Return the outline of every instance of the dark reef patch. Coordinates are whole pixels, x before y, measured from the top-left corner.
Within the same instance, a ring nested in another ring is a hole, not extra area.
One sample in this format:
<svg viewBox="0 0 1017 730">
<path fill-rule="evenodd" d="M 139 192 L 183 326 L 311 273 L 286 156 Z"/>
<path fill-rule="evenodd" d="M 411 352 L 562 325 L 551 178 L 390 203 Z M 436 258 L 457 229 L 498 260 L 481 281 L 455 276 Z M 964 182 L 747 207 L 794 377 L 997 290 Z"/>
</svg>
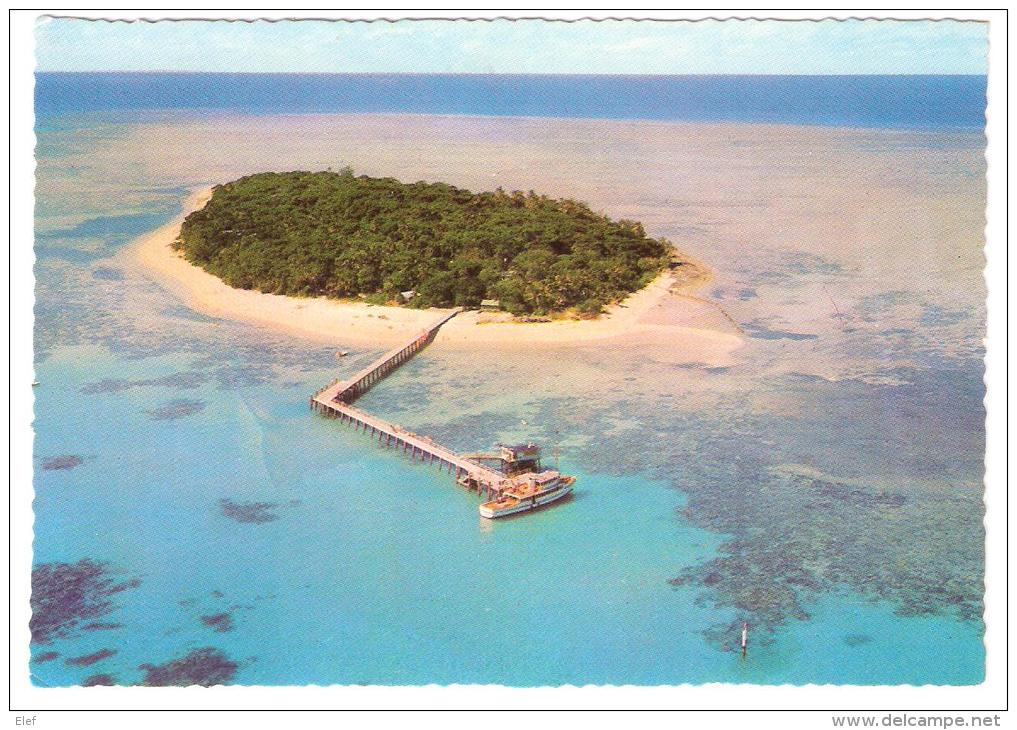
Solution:
<svg viewBox="0 0 1017 730">
<path fill-rule="evenodd" d="M 820 275 L 831 277 L 840 277 L 851 274 L 838 263 L 817 254 L 801 251 L 775 250 L 769 258 L 770 263 L 775 264 L 772 270 L 751 273 L 751 278 L 757 285 L 764 284 L 792 284 L 798 279 Z"/>
<path fill-rule="evenodd" d="M 240 366 L 228 365 L 217 368 L 214 374 L 217 384 L 217 390 L 231 390 L 244 387 L 251 387 L 268 383 L 274 379 L 275 375 L 272 371 L 260 366 Z"/>
<path fill-rule="evenodd" d="M 115 242 L 125 241 L 146 231 L 157 227 L 165 220 L 165 215 L 161 213 L 135 213 L 97 217 L 86 219 L 70 227 L 55 230 L 41 234 L 36 234 L 41 238 L 72 238 L 76 239 L 87 238 L 98 238 L 111 239 Z"/>
<path fill-rule="evenodd" d="M 177 319 L 182 319 L 190 322 L 207 324 L 221 322 L 216 318 L 202 314 L 184 305 L 167 303 L 161 309 L 161 314 Z"/>
<path fill-rule="evenodd" d="M 116 594 L 136 587 L 141 583 L 137 578 L 119 582 L 111 574 L 106 564 L 85 558 L 73 564 L 63 563 L 51 563 L 41 564 L 33 568 L 31 580 L 32 586 L 31 605 L 33 613 L 29 624 L 33 642 L 39 644 L 49 643 L 55 638 L 68 636 L 82 620 L 97 618 L 113 611 L 116 607 L 110 598 Z"/>
<path fill-rule="evenodd" d="M 963 310 L 946 308 L 931 304 L 925 306 L 924 310 L 920 318 L 920 325 L 927 327 L 947 327 L 962 323 L 972 316 L 970 313 Z"/>
<path fill-rule="evenodd" d="M 701 565 L 687 569 L 671 584 L 701 586 L 715 605 L 735 608 L 739 614 L 767 632 L 789 619 L 807 620 L 805 604 L 819 592 L 830 592 L 846 585 L 864 594 L 894 602 L 901 616 L 955 611 L 964 620 L 977 620 L 981 599 L 964 573 L 947 569 L 929 570 L 929 545 L 939 544 L 936 535 L 947 531 L 933 531 L 926 540 L 899 532 L 898 524 L 934 525 L 958 507 L 946 508 L 932 500 L 924 500 L 791 473 L 776 479 L 757 477 L 755 488 L 744 487 L 753 482 L 732 476 L 732 486 L 725 489 L 715 481 L 710 492 L 693 491 L 692 508 L 685 513 L 686 517 L 738 536 L 720 546 L 718 556 Z M 969 562 L 973 557 L 957 553 L 955 558 Z M 739 526 L 739 515 L 750 527 Z"/>
<path fill-rule="evenodd" d="M 42 461 L 42 470 L 70 470 L 84 463 L 84 459 L 76 455 L 63 455 L 62 456 L 50 457 Z"/>
<path fill-rule="evenodd" d="M 231 614 L 227 612 L 222 612 L 210 615 L 204 615 L 200 617 L 201 622 L 215 631 L 219 633 L 230 632 L 233 628 L 233 620 Z"/>
<path fill-rule="evenodd" d="M 902 290 L 892 290 L 862 297 L 855 306 L 863 321 L 872 322 L 877 321 L 899 306 L 909 304 L 916 303 L 916 294 Z"/>
<path fill-rule="evenodd" d="M 218 500 L 223 515 L 230 519 L 243 523 L 260 524 L 278 520 L 279 516 L 271 511 L 279 507 L 279 503 L 256 502 L 238 503 L 226 498 Z"/>
<path fill-rule="evenodd" d="M 491 446 L 499 432 L 510 432 L 519 428 L 520 420 L 518 414 L 490 411 L 468 415 L 451 422 L 426 422 L 413 427 L 414 431 L 428 435 L 437 442 L 458 450 L 470 450 L 483 449 Z M 478 433 L 491 440 L 487 443 L 477 441 Z M 539 440 L 539 434 L 534 433 L 532 439 Z"/>
<path fill-rule="evenodd" d="M 72 666 L 90 666 L 96 663 L 117 654 L 117 650 L 109 649 L 104 648 L 90 654 L 66 659 L 65 664 Z"/>
<path fill-rule="evenodd" d="M 697 584 L 710 589 L 712 601 L 717 605 L 734 607 L 739 611 L 740 619 L 751 618 L 754 624 L 772 627 L 781 623 L 788 617 L 804 620 L 810 618 L 799 602 L 798 590 L 800 585 L 814 583 L 813 578 L 797 564 L 799 557 L 785 553 L 781 546 L 775 546 L 761 554 L 758 546 L 748 544 L 744 541 L 732 541 L 721 546 L 722 557 L 715 558 L 704 565 L 687 571 L 669 582 L 675 586 Z M 763 565 L 762 572 L 774 576 L 784 576 L 784 580 L 761 581 L 757 569 L 747 573 L 742 555 L 748 547 L 754 550 L 754 560 Z"/>
<path fill-rule="evenodd" d="M 92 271 L 92 275 L 93 279 L 107 281 L 120 281 L 124 279 L 123 273 L 119 270 L 114 268 L 99 266 Z"/>
<path fill-rule="evenodd" d="M 99 686 L 115 686 L 116 684 L 115 676 L 108 674 L 93 674 L 82 681 L 82 686 L 86 687 Z"/>
<path fill-rule="evenodd" d="M 426 409 L 431 405 L 433 397 L 433 385 L 427 382 L 422 382 L 416 379 L 408 382 L 400 381 L 394 381 L 392 390 L 383 395 L 379 393 L 375 396 L 384 398 L 386 411 L 396 413 L 406 412 L 411 410 L 416 411 Z M 415 375 L 408 366 L 403 368 L 405 374 L 412 376 Z"/>
<path fill-rule="evenodd" d="M 843 638 L 843 643 L 850 647 L 855 647 L 870 643 L 873 641 L 872 637 L 864 634 L 851 634 L 853 635 L 848 635 Z"/>
<path fill-rule="evenodd" d="M 717 584 L 721 582 L 722 576 L 718 573 L 714 572 L 710 572 L 702 578 L 702 584 L 706 586 L 712 586 Z M 676 581 L 672 581 L 673 584 Z"/>
<path fill-rule="evenodd" d="M 152 420 L 174 420 L 184 418 L 195 414 L 202 411 L 206 406 L 206 402 L 186 399 L 173 399 L 158 407 L 146 410 Z"/>
<path fill-rule="evenodd" d="M 584 472 L 667 480 L 686 497 L 676 512 L 680 519 L 724 538 L 714 557 L 676 572 L 672 585 L 696 587 L 701 602 L 734 611 L 733 621 L 749 620 L 755 641 L 763 642 L 774 628 L 808 615 L 808 608 L 819 595 L 845 590 L 890 603 L 899 615 L 947 615 L 968 623 L 981 621 L 984 559 L 981 490 L 983 445 L 980 366 L 940 363 L 938 370 L 912 369 L 905 384 L 874 385 L 856 380 L 830 381 L 816 377 L 752 378 L 740 392 L 660 409 L 658 398 L 631 398 L 626 391 L 605 399 L 547 399 L 525 417 L 532 424 L 557 424 L 562 432 L 590 433 L 590 424 L 605 424 L 620 413 L 639 424 L 637 428 L 598 431 L 597 438 L 572 449 L 572 458 Z M 762 409 L 746 413 L 744 394 L 765 398 L 776 393 L 796 404 L 796 418 Z M 740 633 L 740 626 L 724 621 L 707 635 L 723 646 Z M 949 414 L 949 428 L 915 428 L 932 414 Z M 548 434 L 531 427 L 529 437 L 546 443 Z M 476 431 L 490 433 L 492 428 L 478 423 Z M 472 426 L 464 418 L 452 427 Z"/>
<path fill-rule="evenodd" d="M 822 502 L 807 505 L 811 508 L 822 508 L 830 506 L 831 501 L 837 502 L 856 507 L 868 507 L 875 506 L 900 507 L 904 505 L 906 497 L 900 494 L 874 493 L 863 489 L 829 481 L 813 479 L 797 475 L 790 478 L 795 481 L 801 486 L 809 488 L 818 496 L 822 498 Z"/>
<path fill-rule="evenodd" d="M 741 329 L 750 337 L 755 339 L 772 340 L 780 340 L 805 341 L 818 339 L 818 335 L 809 333 L 802 333 L 770 328 L 757 319 L 756 321 L 741 324 Z"/>
<path fill-rule="evenodd" d="M 191 652 L 184 657 L 159 665 L 143 664 L 138 667 L 146 673 L 142 686 L 211 686 L 230 683 L 234 678 L 239 666 L 236 662 L 231 661 L 224 653 L 213 647 L 205 647 Z"/>
<path fill-rule="evenodd" d="M 43 663 L 47 662 L 52 661 L 59 657 L 59 653 L 54 651 L 48 651 L 38 654 L 37 656 L 33 657 L 31 661 L 35 663 Z"/>
<path fill-rule="evenodd" d="M 146 379 L 113 379 L 109 378 L 85 385 L 81 388 L 80 392 L 87 394 L 117 393 L 135 388 L 150 387 L 163 387 L 181 390 L 197 388 L 209 380 L 209 376 L 197 371 L 186 371 L 156 378 Z"/>
<path fill-rule="evenodd" d="M 122 628 L 123 624 L 114 622 L 110 623 L 98 622 L 93 622 L 82 626 L 83 631 L 95 631 L 110 630 Z"/>
</svg>

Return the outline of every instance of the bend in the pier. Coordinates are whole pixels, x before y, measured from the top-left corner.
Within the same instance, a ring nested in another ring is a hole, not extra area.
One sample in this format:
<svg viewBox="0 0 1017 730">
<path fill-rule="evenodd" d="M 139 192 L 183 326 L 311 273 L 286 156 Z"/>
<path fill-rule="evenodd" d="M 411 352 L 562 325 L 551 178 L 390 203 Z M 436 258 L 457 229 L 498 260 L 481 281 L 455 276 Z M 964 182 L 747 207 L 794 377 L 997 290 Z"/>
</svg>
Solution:
<svg viewBox="0 0 1017 730">
<path fill-rule="evenodd" d="M 409 359 L 432 341 L 439 328 L 463 310 L 457 308 L 443 316 L 407 343 L 387 352 L 349 379 L 336 380 L 312 396 L 311 405 L 317 411 L 350 423 L 377 438 L 387 446 L 401 448 L 415 458 L 426 459 L 455 473 L 457 481 L 492 495 L 499 494 L 508 482 L 508 477 L 502 473 L 464 457 L 424 436 L 412 432 L 396 424 L 387 422 L 353 406 L 352 402 L 376 383 Z"/>
</svg>

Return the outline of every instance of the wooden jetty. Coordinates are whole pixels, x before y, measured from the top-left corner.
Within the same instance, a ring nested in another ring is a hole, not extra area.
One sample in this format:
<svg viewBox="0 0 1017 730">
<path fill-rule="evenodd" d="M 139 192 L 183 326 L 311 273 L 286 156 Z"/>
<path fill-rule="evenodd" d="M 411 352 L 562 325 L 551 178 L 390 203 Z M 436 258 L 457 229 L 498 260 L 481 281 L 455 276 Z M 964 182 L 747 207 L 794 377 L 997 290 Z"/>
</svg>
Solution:
<svg viewBox="0 0 1017 730">
<path fill-rule="evenodd" d="M 339 401 L 346 403 L 352 402 L 431 342 L 441 326 L 461 312 L 462 308 L 457 308 L 439 319 L 415 337 L 411 342 L 387 352 L 348 380 L 336 380 L 317 393 L 312 400 L 324 396 L 328 397 L 332 402 Z"/>
<path fill-rule="evenodd" d="M 313 395 L 310 400 L 311 408 L 324 415 L 338 419 L 370 434 L 385 446 L 400 449 L 414 459 L 418 458 L 454 474 L 457 482 L 490 498 L 500 496 L 501 491 L 510 485 L 506 474 L 478 463 L 439 444 L 427 437 L 412 432 L 396 424 L 389 423 L 353 406 L 353 401 L 431 342 L 439 328 L 463 310 L 457 308 L 436 321 L 407 344 L 389 351 L 349 379 L 337 379 Z"/>
</svg>

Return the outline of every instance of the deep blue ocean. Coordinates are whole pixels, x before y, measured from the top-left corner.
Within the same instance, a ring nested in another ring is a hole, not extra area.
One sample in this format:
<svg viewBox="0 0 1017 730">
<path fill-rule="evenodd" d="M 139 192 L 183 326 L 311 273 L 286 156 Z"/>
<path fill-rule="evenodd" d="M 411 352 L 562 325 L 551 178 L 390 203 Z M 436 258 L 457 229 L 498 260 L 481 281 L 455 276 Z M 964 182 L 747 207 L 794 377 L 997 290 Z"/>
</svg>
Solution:
<svg viewBox="0 0 1017 730">
<path fill-rule="evenodd" d="M 983 128 L 987 77 L 960 75 L 896 76 L 651 76 L 335 74 L 146 73 L 38 73 L 35 110 L 42 115 L 116 110 L 226 110 L 255 114 L 298 113 L 397 113 L 700 121 L 727 121 L 883 128 Z"/>
</svg>

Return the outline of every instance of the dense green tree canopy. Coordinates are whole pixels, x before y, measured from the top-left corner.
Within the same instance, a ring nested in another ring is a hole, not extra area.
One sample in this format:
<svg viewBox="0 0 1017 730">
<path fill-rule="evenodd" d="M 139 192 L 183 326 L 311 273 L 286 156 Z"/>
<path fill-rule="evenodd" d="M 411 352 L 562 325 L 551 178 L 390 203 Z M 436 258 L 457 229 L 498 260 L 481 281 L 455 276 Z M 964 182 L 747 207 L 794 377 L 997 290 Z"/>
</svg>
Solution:
<svg viewBox="0 0 1017 730">
<path fill-rule="evenodd" d="M 348 172 L 261 173 L 216 187 L 206 207 L 186 217 L 178 244 L 187 258 L 235 287 L 290 295 L 321 295 L 343 298 L 365 295 L 377 303 L 398 299 L 400 291 L 416 290 L 411 306 L 476 306 L 484 299 L 499 299 L 510 312 L 544 314 L 573 308 L 588 315 L 644 286 L 667 265 L 671 251 L 668 241 L 648 238 L 639 222 L 613 221 L 578 202 L 528 193 L 496 191 L 477 194 L 442 183 L 403 183 L 391 178 L 358 177 Z"/>
</svg>

